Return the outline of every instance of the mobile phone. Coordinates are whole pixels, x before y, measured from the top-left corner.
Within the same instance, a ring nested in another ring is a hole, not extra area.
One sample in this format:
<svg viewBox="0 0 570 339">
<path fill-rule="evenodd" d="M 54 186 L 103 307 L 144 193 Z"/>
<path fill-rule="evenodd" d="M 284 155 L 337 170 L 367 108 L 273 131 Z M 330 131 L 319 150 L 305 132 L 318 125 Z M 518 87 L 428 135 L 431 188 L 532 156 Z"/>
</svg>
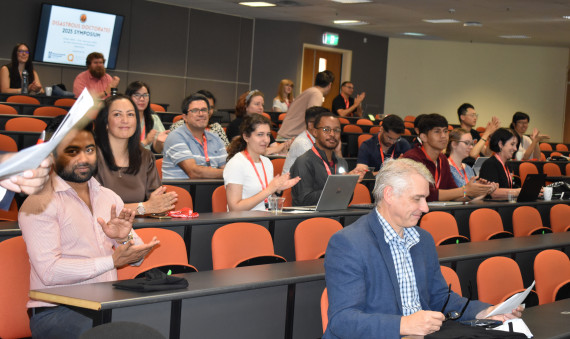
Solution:
<svg viewBox="0 0 570 339">
<path fill-rule="evenodd" d="M 493 328 L 502 325 L 503 323 L 502 321 L 490 319 L 473 319 L 475 320 L 461 321 L 460 322 L 460 323 L 471 326 L 474 326 L 488 328 Z"/>
<path fill-rule="evenodd" d="M 173 217 L 167 216 L 169 215 L 163 214 L 154 213 L 149 215 L 150 218 L 163 219 L 170 219 Z"/>
</svg>

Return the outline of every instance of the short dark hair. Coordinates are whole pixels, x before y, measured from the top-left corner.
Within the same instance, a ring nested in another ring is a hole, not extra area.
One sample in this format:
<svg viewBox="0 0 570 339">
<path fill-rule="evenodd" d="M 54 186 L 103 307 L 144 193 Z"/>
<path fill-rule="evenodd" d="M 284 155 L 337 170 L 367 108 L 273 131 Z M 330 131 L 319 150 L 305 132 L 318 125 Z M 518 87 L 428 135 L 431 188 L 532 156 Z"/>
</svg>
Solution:
<svg viewBox="0 0 570 339">
<path fill-rule="evenodd" d="M 405 130 L 405 126 L 404 122 L 399 116 L 392 114 L 386 117 L 382 120 L 382 124 L 383 130 L 387 132 L 392 131 L 399 134 L 403 134 Z"/>
<path fill-rule="evenodd" d="M 431 130 L 437 127 L 448 127 L 448 123 L 445 117 L 441 115 L 436 113 L 427 114 L 421 118 L 418 125 L 419 133 L 427 134 Z"/>
<path fill-rule="evenodd" d="M 421 114 L 417 116 L 414 121 L 414 128 L 419 128 L 419 123 L 422 118 L 426 116 L 426 114 Z"/>
<path fill-rule="evenodd" d="M 246 149 L 247 147 L 247 143 L 243 137 L 244 134 L 249 137 L 256 130 L 259 125 L 267 125 L 271 128 L 271 121 L 266 117 L 260 114 L 251 114 L 245 116 L 240 126 L 240 133 L 238 137 L 234 138 L 226 150 L 228 155 L 226 161 L 228 161 L 236 154 Z"/>
<path fill-rule="evenodd" d="M 322 119 L 323 118 L 328 117 L 332 117 L 338 119 L 338 116 L 337 116 L 330 112 L 325 112 L 318 114 L 315 119 L 314 124 L 315 127 L 319 124 Z"/>
<path fill-rule="evenodd" d="M 102 53 L 97 52 L 93 52 L 89 54 L 86 59 L 86 66 L 90 66 L 91 62 L 95 59 L 103 59 L 103 62 L 105 62 L 105 59 Z"/>
<path fill-rule="evenodd" d="M 305 111 L 305 123 L 307 127 L 310 120 L 315 120 L 315 119 L 318 115 L 323 113 L 330 112 L 327 108 L 320 106 L 312 106 Z"/>
<path fill-rule="evenodd" d="M 515 124 L 519 121 L 522 120 L 528 120 L 530 123 L 530 119 L 529 115 L 523 112 L 517 112 L 513 115 L 512 120 L 512 122 L 510 126 L 511 129 L 514 129 Z"/>
<path fill-rule="evenodd" d="M 324 88 L 326 87 L 333 82 L 335 78 L 334 74 L 330 71 L 329 70 L 325 70 L 316 74 L 315 81 L 315 86 L 321 87 Z"/>
<path fill-rule="evenodd" d="M 491 135 L 489 143 L 489 148 L 494 152 L 500 152 L 501 148 L 500 150 L 499 142 L 502 142 L 504 146 L 504 144 L 513 137 L 516 137 L 514 131 L 510 129 L 504 128 L 500 128 Z"/>
<path fill-rule="evenodd" d="M 187 114 L 189 105 L 194 101 L 204 101 L 206 104 L 209 111 L 210 107 L 207 97 L 201 94 L 195 93 L 186 97 L 183 101 L 181 105 L 181 109 L 183 114 Z"/>
<path fill-rule="evenodd" d="M 350 81 L 344 81 L 341 85 L 341 87 L 343 87 L 347 84 L 352 84 L 352 82 Z"/>
<path fill-rule="evenodd" d="M 46 133 L 45 138 L 46 141 L 49 141 L 53 135 L 57 130 L 63 121 L 65 119 L 66 115 L 59 115 L 50 120 L 45 130 Z M 93 122 L 90 122 L 84 126 L 81 130 L 87 131 L 93 135 Z"/>
<path fill-rule="evenodd" d="M 465 103 L 458 107 L 457 112 L 459 121 L 461 121 L 460 117 L 465 114 L 467 113 L 467 111 L 469 108 L 474 109 L 474 106 L 468 103 Z"/>
<path fill-rule="evenodd" d="M 211 92 L 207 90 L 203 89 L 196 92 L 198 94 L 200 94 L 204 96 L 208 99 L 211 99 L 213 102 L 215 106 L 216 103 L 216 99 L 212 92 Z"/>
</svg>

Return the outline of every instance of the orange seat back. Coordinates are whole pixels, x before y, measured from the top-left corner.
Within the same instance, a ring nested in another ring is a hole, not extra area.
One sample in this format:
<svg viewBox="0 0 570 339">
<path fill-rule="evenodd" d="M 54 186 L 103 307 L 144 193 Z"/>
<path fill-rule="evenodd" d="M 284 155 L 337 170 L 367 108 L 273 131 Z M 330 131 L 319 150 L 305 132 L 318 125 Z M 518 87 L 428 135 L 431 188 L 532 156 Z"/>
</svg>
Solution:
<svg viewBox="0 0 570 339">
<path fill-rule="evenodd" d="M 405 115 L 404 122 L 409 122 L 413 123 L 415 121 L 416 117 L 411 115 L 407 115 L 406 117 Z"/>
<path fill-rule="evenodd" d="M 54 104 L 56 106 L 70 107 L 74 105 L 76 101 L 76 99 L 68 98 L 60 98 L 55 101 Z"/>
<path fill-rule="evenodd" d="M 29 318 L 27 312 L 27 303 L 29 299 L 28 295 L 30 287 L 30 266 L 29 259 L 25 243 L 22 236 L 18 236 L 0 242 L 0 272 L 0 289 L 3 291 L 0 294 L 0 338 L 16 338 L 31 337 L 31 332 L 29 326 Z"/>
<path fill-rule="evenodd" d="M 435 211 L 427 213 L 423 216 L 420 222 L 420 227 L 430 233 L 434 239 L 436 246 L 448 239 L 452 237 L 460 236 L 458 230 L 457 222 L 454 217 L 450 214 L 445 212 L 439 211 Z"/>
<path fill-rule="evenodd" d="M 356 123 L 357 125 L 361 125 L 372 126 L 373 124 L 373 122 L 367 119 L 358 119 Z"/>
<path fill-rule="evenodd" d="M 361 146 L 363 142 L 372 138 L 374 136 L 370 134 L 363 134 L 358 136 L 358 148 L 360 149 Z"/>
<path fill-rule="evenodd" d="M 545 163 L 543 167 L 543 173 L 550 177 L 558 176 L 562 176 L 561 170 L 558 164 L 552 163 Z"/>
<path fill-rule="evenodd" d="M 550 224 L 552 231 L 556 233 L 561 232 L 565 232 L 569 230 L 570 226 L 570 206 L 566 204 L 555 204 L 550 210 Z"/>
<path fill-rule="evenodd" d="M 284 199 L 285 197 L 284 206 L 285 207 L 292 207 L 292 192 L 291 188 L 287 188 L 289 189 L 284 190 L 282 196 Z"/>
<path fill-rule="evenodd" d="M 372 203 L 369 189 L 363 184 L 361 183 L 357 183 L 354 190 L 353 197 L 349 205 L 358 204 L 368 204 Z"/>
<path fill-rule="evenodd" d="M 33 97 L 25 95 L 12 95 L 6 99 L 6 102 L 12 103 L 31 104 L 36 105 L 40 105 L 40 101 L 37 99 Z"/>
<path fill-rule="evenodd" d="M 448 285 L 451 284 L 451 289 L 456 293 L 461 296 L 462 296 L 462 292 L 461 288 L 460 281 L 457 274 L 454 270 L 449 267 L 445 266 L 440 266 L 441 270 L 441 272 Z"/>
<path fill-rule="evenodd" d="M 281 113 L 280 115 L 279 113 L 278 120 L 278 121 L 282 122 L 285 118 L 287 113 Z"/>
<path fill-rule="evenodd" d="M 540 143 L 539 145 L 539 149 L 542 151 L 551 151 L 553 150 L 552 146 L 548 143 Z"/>
<path fill-rule="evenodd" d="M 340 123 L 344 125 L 346 125 L 350 124 L 350 121 L 348 119 L 341 117 L 338 118 Z"/>
<path fill-rule="evenodd" d="M 369 129 L 369 133 L 373 134 L 377 134 L 380 130 L 380 126 L 374 126 Z"/>
<path fill-rule="evenodd" d="M 566 254 L 558 250 L 549 249 L 541 252 L 536 256 L 534 263 L 534 275 L 536 283 L 535 287 L 539 298 L 539 305 L 554 302 L 554 289 L 560 284 L 570 279 L 570 260 Z"/>
<path fill-rule="evenodd" d="M 281 174 L 283 170 L 283 167 L 285 162 L 285 158 L 276 158 L 271 160 L 272 166 L 273 164 L 273 169 L 274 177 Z"/>
<path fill-rule="evenodd" d="M 40 132 L 44 131 L 47 126 L 45 122 L 39 119 L 26 117 L 20 117 L 14 118 L 8 120 L 5 125 L 5 131 L 17 131 L 36 132 Z"/>
<path fill-rule="evenodd" d="M 358 133 L 363 133 L 362 127 L 355 125 L 348 124 L 350 125 L 345 125 L 343 129 L 343 132 Z"/>
<path fill-rule="evenodd" d="M 536 208 L 529 206 L 520 206 L 513 211 L 512 220 L 513 228 L 513 232 L 515 237 L 521 237 L 530 235 L 531 232 L 537 228 L 543 227 L 542 220 L 540 214 Z"/>
<path fill-rule="evenodd" d="M 165 108 L 161 105 L 156 104 L 152 103 L 150 105 L 151 110 L 155 111 L 156 112 L 166 112 Z"/>
<path fill-rule="evenodd" d="M 15 115 L 19 114 L 18 113 L 18 111 L 13 107 L 8 105 L 2 104 L 0 104 L 0 114 Z"/>
<path fill-rule="evenodd" d="M 212 195 L 212 212 L 226 212 L 228 211 L 227 202 L 226 190 L 224 185 L 217 187 L 214 191 Z"/>
<path fill-rule="evenodd" d="M 524 288 L 523 282 L 519 266 L 513 259 L 502 257 L 493 257 L 485 260 L 480 264 L 477 273 L 477 279 L 478 297 L 480 301 L 492 304 L 497 304 L 517 291 Z"/>
<path fill-rule="evenodd" d="M 33 115 L 38 116 L 42 116 L 53 117 L 61 115 L 64 115 L 68 113 L 65 109 L 57 107 L 51 106 L 42 106 L 44 107 L 39 107 L 34 110 Z"/>
<path fill-rule="evenodd" d="M 233 223 L 221 227 L 215 231 L 212 240 L 212 261 L 214 270 L 237 267 L 237 265 L 245 260 L 261 256 L 275 256 L 272 238 L 267 228 L 254 223 Z"/>
<path fill-rule="evenodd" d="M 160 178 L 162 181 L 162 172 L 163 158 L 160 158 L 155 160 L 155 166 L 158 172 Z"/>
<path fill-rule="evenodd" d="M 527 162 L 522 162 L 519 167 L 519 173 L 521 180 L 521 184 L 524 184 L 525 179 L 528 174 L 537 174 L 539 173 L 537 168 L 533 163 Z"/>
<path fill-rule="evenodd" d="M 337 221 L 333 219 L 318 217 L 315 218 L 307 219 L 298 224 L 295 230 L 294 237 L 296 261 L 317 259 L 323 256 L 331 236 L 338 231 L 342 229 L 342 225 Z"/>
<path fill-rule="evenodd" d="M 181 114 L 182 115 L 177 115 L 177 116 L 173 118 L 173 123 L 175 123 L 182 119 L 183 119 L 183 115 Z"/>
<path fill-rule="evenodd" d="M 322 321 L 323 335 L 326 330 L 328 323 L 328 308 L 329 304 L 328 297 L 327 288 L 325 288 L 321 296 L 320 307 L 321 305 L 321 319 Z"/>
<path fill-rule="evenodd" d="M 568 152 L 568 150 L 569 150 L 567 145 L 566 144 L 562 144 L 560 143 L 555 146 L 556 151 L 563 152 Z"/>
<path fill-rule="evenodd" d="M 185 189 L 177 186 L 171 185 L 162 185 L 166 187 L 166 192 L 170 192 L 172 191 L 177 193 L 178 197 L 178 199 L 175 205 L 174 210 L 179 210 L 183 208 L 188 208 L 193 209 L 193 201 L 191 196 L 189 192 Z"/>
<path fill-rule="evenodd" d="M 472 242 L 485 241 L 490 239 L 494 235 L 505 232 L 500 214 L 496 211 L 488 208 L 480 208 L 475 210 L 470 214 L 469 221 L 470 237 Z"/>
<path fill-rule="evenodd" d="M 260 114 L 264 116 L 271 121 L 271 115 L 267 113 L 264 112 Z"/>
<path fill-rule="evenodd" d="M 17 145 L 14 139 L 9 136 L 1 134 L 0 135 L 0 151 L 11 152 L 17 152 L 18 150 Z"/>
</svg>

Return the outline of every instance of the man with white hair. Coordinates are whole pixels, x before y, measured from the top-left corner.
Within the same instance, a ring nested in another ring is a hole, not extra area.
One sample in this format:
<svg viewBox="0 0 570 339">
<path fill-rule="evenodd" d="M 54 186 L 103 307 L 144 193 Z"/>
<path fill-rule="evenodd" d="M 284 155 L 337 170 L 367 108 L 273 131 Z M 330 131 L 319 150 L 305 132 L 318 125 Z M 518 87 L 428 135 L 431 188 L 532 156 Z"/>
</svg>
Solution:
<svg viewBox="0 0 570 339">
<path fill-rule="evenodd" d="M 428 212 L 426 199 L 429 194 L 429 185 L 434 183 L 433 177 L 424 165 L 409 159 L 388 160 L 379 171 L 373 193 L 376 201 L 376 208 L 352 224 L 333 235 L 326 250 L 325 267 L 329 304 L 328 314 L 329 322 L 323 338 L 397 338 L 403 335 L 426 335 L 439 330 L 445 318 L 444 313 L 464 310 L 459 320 L 482 319 L 496 307 L 477 301 L 472 301 L 465 307 L 468 300 L 450 291 L 441 273 L 434 241 L 430 234 L 416 226 L 422 214 Z M 495 316 L 492 319 L 501 320 L 521 316 L 522 306 L 507 314 Z"/>
</svg>

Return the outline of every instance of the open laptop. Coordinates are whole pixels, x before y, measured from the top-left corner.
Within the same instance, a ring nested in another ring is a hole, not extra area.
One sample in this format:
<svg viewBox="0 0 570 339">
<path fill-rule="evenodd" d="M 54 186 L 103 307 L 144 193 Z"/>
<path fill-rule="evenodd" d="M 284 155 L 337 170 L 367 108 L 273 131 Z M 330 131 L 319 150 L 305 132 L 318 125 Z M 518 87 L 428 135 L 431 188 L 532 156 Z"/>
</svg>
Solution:
<svg viewBox="0 0 570 339">
<path fill-rule="evenodd" d="M 490 158 L 488 157 L 478 157 L 475 162 L 472 168 L 473 168 L 475 175 L 477 175 L 478 176 L 483 163 L 488 159 Z"/>
<path fill-rule="evenodd" d="M 320 196 L 316 206 L 302 206 L 284 207 L 285 210 L 323 211 L 340 210 L 346 209 L 352 196 L 359 177 L 358 175 L 329 175 Z"/>
<path fill-rule="evenodd" d="M 533 202 L 537 200 L 539 196 L 541 190 L 545 183 L 546 174 L 543 173 L 539 174 L 528 174 L 525 179 L 524 183 L 517 198 L 517 202 Z M 509 201 L 506 199 L 483 199 L 486 201 Z"/>
</svg>

